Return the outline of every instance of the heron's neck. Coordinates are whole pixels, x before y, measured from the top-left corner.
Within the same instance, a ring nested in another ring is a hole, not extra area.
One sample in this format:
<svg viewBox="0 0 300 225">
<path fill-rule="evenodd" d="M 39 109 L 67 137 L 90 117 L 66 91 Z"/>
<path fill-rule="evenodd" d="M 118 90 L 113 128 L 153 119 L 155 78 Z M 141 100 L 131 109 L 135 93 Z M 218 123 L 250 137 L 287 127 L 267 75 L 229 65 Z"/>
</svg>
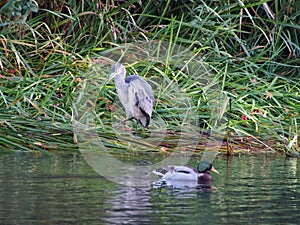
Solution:
<svg viewBox="0 0 300 225">
<path fill-rule="evenodd" d="M 125 75 L 124 77 L 122 76 L 117 76 L 119 77 L 115 77 L 114 83 L 115 81 L 115 86 L 117 90 L 118 93 L 125 93 L 127 90 L 127 83 L 125 81 Z"/>
</svg>

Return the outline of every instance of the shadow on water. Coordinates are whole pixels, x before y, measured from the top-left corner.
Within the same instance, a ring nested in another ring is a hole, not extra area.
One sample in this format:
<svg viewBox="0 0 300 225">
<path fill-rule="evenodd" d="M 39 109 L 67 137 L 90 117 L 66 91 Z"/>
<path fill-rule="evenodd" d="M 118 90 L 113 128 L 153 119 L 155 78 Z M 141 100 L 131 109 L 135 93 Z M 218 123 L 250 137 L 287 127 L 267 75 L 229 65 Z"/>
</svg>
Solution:
<svg viewBox="0 0 300 225">
<path fill-rule="evenodd" d="M 142 187 L 131 187 L 112 182 L 95 173 L 84 160 L 80 154 L 72 154 L 58 154 L 47 156 L 34 156 L 30 154 L 12 154 L 0 156 L 0 218 L 1 224 L 171 224 L 241 224 L 280 224 L 284 223 L 299 224 L 300 197 L 299 168 L 298 159 L 278 157 L 271 155 L 245 156 L 228 159 L 219 155 L 214 162 L 214 166 L 220 171 L 219 175 L 213 174 L 213 179 L 211 187 L 189 186 L 185 184 L 175 188 L 156 188 L 150 185 Z M 157 177 L 153 175 L 152 182 L 156 181 Z M 195 164 L 196 159 L 192 159 L 191 165 Z"/>
</svg>

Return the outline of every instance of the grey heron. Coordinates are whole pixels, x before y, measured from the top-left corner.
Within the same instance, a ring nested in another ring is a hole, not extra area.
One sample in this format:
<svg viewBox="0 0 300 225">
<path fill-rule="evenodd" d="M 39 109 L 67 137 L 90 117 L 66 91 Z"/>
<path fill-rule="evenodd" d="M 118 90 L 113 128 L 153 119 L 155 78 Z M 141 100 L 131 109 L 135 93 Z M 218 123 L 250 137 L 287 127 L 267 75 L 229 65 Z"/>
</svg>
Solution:
<svg viewBox="0 0 300 225">
<path fill-rule="evenodd" d="M 137 75 L 133 75 L 126 77 L 126 70 L 124 66 L 119 63 L 115 63 L 111 68 L 111 74 L 108 79 L 108 82 L 114 78 L 115 87 L 120 101 L 125 109 L 127 115 L 127 119 L 121 122 L 120 124 L 124 124 L 126 121 L 134 119 L 136 120 L 136 129 L 135 134 L 137 134 L 138 124 L 141 123 L 144 128 L 149 127 L 150 120 L 152 115 L 153 107 L 155 100 L 151 86 L 147 83 L 144 79 Z"/>
</svg>

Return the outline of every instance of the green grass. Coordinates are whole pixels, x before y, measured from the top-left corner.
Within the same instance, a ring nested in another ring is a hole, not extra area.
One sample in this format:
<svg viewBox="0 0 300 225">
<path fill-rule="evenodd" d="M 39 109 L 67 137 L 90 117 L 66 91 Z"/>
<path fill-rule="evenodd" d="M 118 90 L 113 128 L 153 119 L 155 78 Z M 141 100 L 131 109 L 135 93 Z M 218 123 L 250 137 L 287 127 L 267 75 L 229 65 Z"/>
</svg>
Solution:
<svg viewBox="0 0 300 225">
<path fill-rule="evenodd" d="M 300 60 L 299 35 L 300 5 L 295 2 L 281 1 L 259 1 L 250 4 L 239 1 L 148 1 L 141 6 L 139 1 L 112 1 L 75 3 L 60 1 L 57 5 L 51 2 L 37 1 L 38 11 L 34 1 L 18 2 L 10 1 L 0 7 L 0 147 L 3 151 L 9 149 L 20 151 L 43 151 L 76 149 L 76 142 L 79 137 L 73 134 L 74 119 L 81 118 L 84 108 L 78 110 L 79 104 L 74 104 L 84 90 L 83 85 L 89 75 L 96 81 L 87 84 L 92 86 L 94 97 L 84 96 L 84 100 L 93 100 L 84 107 L 90 107 L 95 119 L 96 132 L 100 134 L 105 145 L 119 149 L 128 149 L 111 127 L 112 121 L 111 114 L 119 116 L 118 111 L 111 113 L 111 108 L 116 97 L 113 83 L 102 85 L 109 73 L 109 64 L 121 58 L 129 65 L 127 71 L 131 73 L 137 72 L 146 77 L 155 86 L 164 85 L 160 90 L 155 91 L 157 100 L 153 117 L 161 119 L 165 124 L 153 124 L 153 132 L 158 134 L 153 140 L 161 138 L 160 130 L 179 131 L 187 135 L 182 141 L 188 145 L 188 133 L 213 131 L 217 133 L 229 131 L 236 150 L 240 148 L 239 141 L 235 142 L 236 137 L 247 139 L 249 146 L 258 146 L 291 155 L 296 155 L 298 151 L 300 98 Z M 213 75 L 224 100 L 229 96 L 231 100 L 231 112 L 228 105 L 221 105 L 229 116 L 218 122 L 218 126 L 211 125 L 217 120 L 212 106 L 220 93 L 210 91 L 196 74 L 204 72 L 196 66 L 198 58 L 202 60 L 205 67 Z M 125 43 L 154 43 L 150 58 L 135 49 L 131 49 L 124 53 L 120 49 Z M 185 58 L 173 56 L 180 48 L 190 50 Z M 190 126 L 185 126 L 183 119 L 187 111 L 196 116 L 187 122 Z M 160 151 L 158 146 L 143 143 L 146 150 Z M 177 145 L 178 139 L 170 137 L 170 149 Z M 163 46 L 165 51 L 158 47 L 158 41 L 172 44 Z M 133 141 L 129 135 L 122 134 L 124 139 Z M 182 104 L 175 104 L 179 97 Z M 187 65 L 192 72 L 183 69 Z M 94 65 L 100 62 L 100 68 Z"/>
</svg>

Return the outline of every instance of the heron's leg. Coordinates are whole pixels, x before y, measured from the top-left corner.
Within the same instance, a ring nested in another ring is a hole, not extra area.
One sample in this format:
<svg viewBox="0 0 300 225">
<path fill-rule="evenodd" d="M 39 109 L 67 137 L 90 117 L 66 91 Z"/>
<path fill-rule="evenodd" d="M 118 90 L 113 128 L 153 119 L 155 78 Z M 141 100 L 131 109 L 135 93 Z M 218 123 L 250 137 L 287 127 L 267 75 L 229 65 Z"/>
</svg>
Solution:
<svg viewBox="0 0 300 225">
<path fill-rule="evenodd" d="M 134 133 L 135 137 L 138 133 L 138 126 L 139 120 L 136 119 L 136 124 L 135 135 Z"/>
<path fill-rule="evenodd" d="M 132 118 L 126 119 L 120 122 L 116 125 L 113 127 L 116 129 L 120 127 L 120 126 L 125 124 L 127 121 L 134 119 L 133 116 Z"/>
<path fill-rule="evenodd" d="M 138 120 L 133 117 L 128 119 L 127 119 L 120 122 L 112 128 L 115 128 L 116 129 L 120 127 L 120 126 L 125 124 L 126 121 L 127 123 L 127 121 L 135 119 L 136 121 L 136 128 L 134 133 L 135 137 L 138 133 L 138 128 L 139 120 Z"/>
</svg>

